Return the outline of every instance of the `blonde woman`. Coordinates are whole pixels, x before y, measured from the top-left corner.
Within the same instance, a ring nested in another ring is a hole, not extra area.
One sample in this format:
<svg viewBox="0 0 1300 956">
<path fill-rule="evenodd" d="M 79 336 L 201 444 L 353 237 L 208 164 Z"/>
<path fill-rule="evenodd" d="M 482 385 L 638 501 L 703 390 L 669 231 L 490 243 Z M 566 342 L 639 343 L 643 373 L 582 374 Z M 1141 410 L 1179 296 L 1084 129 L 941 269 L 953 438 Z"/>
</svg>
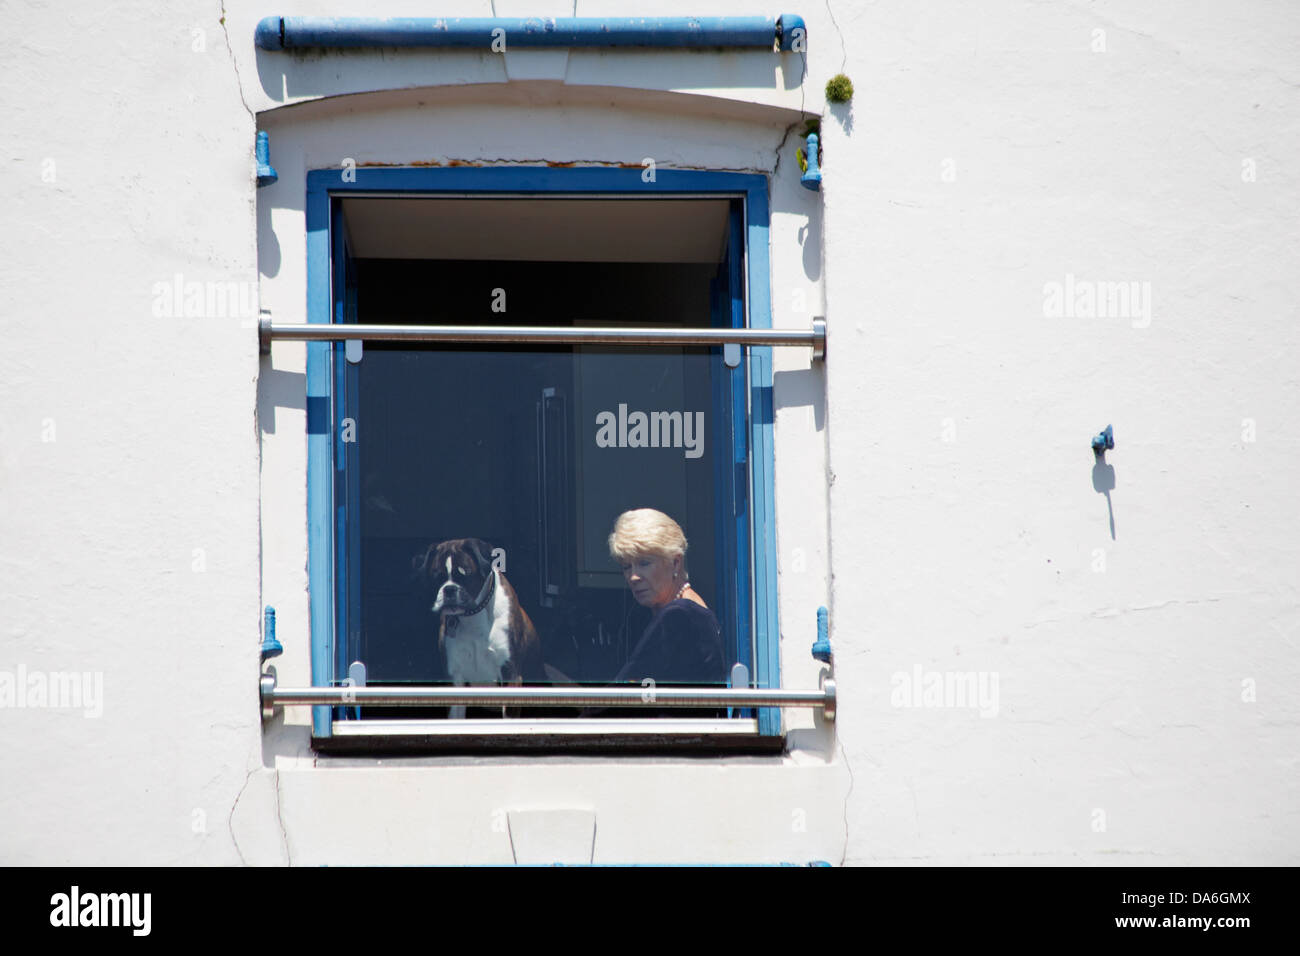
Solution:
<svg viewBox="0 0 1300 956">
<path fill-rule="evenodd" d="M 699 684 L 724 682 L 726 678 L 720 626 L 712 611 L 690 585 L 686 569 L 687 540 L 680 526 L 670 516 L 653 509 L 644 508 L 627 511 L 618 516 L 608 542 L 611 555 L 620 566 L 635 601 L 653 611 L 651 620 L 634 646 L 630 658 L 613 680 L 639 682 L 647 678 L 659 683 Z"/>
</svg>

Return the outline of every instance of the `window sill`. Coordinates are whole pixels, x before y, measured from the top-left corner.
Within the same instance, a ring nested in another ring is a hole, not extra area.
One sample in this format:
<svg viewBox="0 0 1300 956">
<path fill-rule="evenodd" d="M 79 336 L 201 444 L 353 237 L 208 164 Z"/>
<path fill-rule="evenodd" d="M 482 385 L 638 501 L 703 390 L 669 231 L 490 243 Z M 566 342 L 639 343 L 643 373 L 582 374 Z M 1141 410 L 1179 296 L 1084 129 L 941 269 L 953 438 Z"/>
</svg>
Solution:
<svg viewBox="0 0 1300 956">
<path fill-rule="evenodd" d="M 480 720 L 374 720 L 334 723 L 332 737 L 312 737 L 312 748 L 322 754 L 372 755 L 403 753 L 594 753 L 645 754 L 683 753 L 710 754 L 772 754 L 784 751 L 784 736 L 760 736 L 756 719 L 737 718 L 714 720 L 676 719 L 520 719 Z"/>
</svg>

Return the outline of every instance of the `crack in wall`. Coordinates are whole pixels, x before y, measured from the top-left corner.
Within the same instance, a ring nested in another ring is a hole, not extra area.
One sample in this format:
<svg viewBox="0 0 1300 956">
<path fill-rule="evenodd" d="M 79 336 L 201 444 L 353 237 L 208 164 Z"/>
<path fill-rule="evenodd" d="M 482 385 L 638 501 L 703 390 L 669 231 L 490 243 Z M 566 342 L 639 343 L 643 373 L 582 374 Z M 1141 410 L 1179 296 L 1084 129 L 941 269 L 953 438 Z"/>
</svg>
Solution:
<svg viewBox="0 0 1300 956">
<path fill-rule="evenodd" d="M 273 771 L 275 778 L 276 806 L 276 814 L 285 854 L 286 866 L 292 866 L 292 855 L 283 816 L 283 809 L 279 769 Z"/>
<path fill-rule="evenodd" d="M 779 172 L 781 158 L 781 152 L 785 145 L 791 132 L 800 125 L 806 121 L 805 113 L 806 90 L 804 85 L 808 75 L 807 53 L 803 50 L 800 54 L 801 62 L 800 93 L 801 93 L 799 110 L 801 118 L 788 126 L 775 150 L 775 160 L 772 172 L 773 180 Z"/>
<path fill-rule="evenodd" d="M 232 66 L 236 75 L 237 87 L 241 104 L 256 125 L 256 116 L 249 106 L 244 96 L 242 80 L 230 41 L 226 19 L 224 0 L 220 3 L 221 14 L 219 21 L 230 57 Z"/>
<path fill-rule="evenodd" d="M 248 862 L 241 850 L 233 821 L 235 813 L 247 789 L 253 775 L 265 768 L 258 766 L 248 771 L 228 814 L 227 825 L 234 847 L 242 865 L 249 866 Z M 272 770 L 275 784 L 276 818 L 287 865 L 292 866 L 292 854 L 284 819 L 279 770 Z"/>
<path fill-rule="evenodd" d="M 775 150 L 775 163 L 772 172 L 774 180 L 779 172 L 781 157 L 781 153 L 787 141 L 790 134 L 805 121 L 802 119 L 794 122 L 786 128 L 783 136 Z"/>
<path fill-rule="evenodd" d="M 239 846 L 239 842 L 234 830 L 233 819 L 235 812 L 252 776 L 258 768 L 254 768 L 246 773 L 245 779 L 229 811 L 227 821 L 228 831 L 237 854 L 243 866 L 247 866 L 248 864 Z"/>
<path fill-rule="evenodd" d="M 832 24 L 839 40 L 842 52 L 842 58 L 840 72 L 843 73 L 847 63 L 847 53 L 842 32 L 838 25 L 830 5 L 830 0 L 826 0 L 825 5 Z"/>
<path fill-rule="evenodd" d="M 837 727 L 835 733 L 840 749 L 840 754 L 849 777 L 849 787 L 844 797 L 843 815 L 845 835 L 843 848 L 839 866 L 843 867 L 848 856 L 849 840 L 849 819 L 848 815 L 850 799 L 855 783 L 855 778 L 847 757 L 847 752 Z"/>
</svg>

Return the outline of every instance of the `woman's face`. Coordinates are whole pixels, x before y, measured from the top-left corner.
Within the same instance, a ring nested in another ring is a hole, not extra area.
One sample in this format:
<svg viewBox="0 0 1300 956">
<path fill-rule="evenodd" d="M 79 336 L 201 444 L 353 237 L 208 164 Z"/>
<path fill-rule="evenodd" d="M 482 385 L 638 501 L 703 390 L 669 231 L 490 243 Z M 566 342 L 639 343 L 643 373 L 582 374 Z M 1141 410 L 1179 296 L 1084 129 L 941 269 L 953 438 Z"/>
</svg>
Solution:
<svg viewBox="0 0 1300 956">
<path fill-rule="evenodd" d="M 673 576 L 680 568 L 680 558 L 657 555 L 642 554 L 634 556 L 622 565 L 623 574 L 635 600 L 644 607 L 657 608 L 673 600 L 682 584 L 682 578 Z"/>
</svg>

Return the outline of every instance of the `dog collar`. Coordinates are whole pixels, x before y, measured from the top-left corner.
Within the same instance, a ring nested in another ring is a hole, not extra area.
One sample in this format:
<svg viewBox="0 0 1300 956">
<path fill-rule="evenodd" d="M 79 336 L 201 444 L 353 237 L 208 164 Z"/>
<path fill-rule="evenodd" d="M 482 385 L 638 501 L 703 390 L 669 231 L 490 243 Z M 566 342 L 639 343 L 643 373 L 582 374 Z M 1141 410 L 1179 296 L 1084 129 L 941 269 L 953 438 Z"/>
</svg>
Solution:
<svg viewBox="0 0 1300 956">
<path fill-rule="evenodd" d="M 465 612 L 464 616 L 472 616 L 482 611 L 486 605 L 491 596 L 496 576 L 496 569 L 493 568 L 478 596 L 473 606 Z"/>
</svg>

